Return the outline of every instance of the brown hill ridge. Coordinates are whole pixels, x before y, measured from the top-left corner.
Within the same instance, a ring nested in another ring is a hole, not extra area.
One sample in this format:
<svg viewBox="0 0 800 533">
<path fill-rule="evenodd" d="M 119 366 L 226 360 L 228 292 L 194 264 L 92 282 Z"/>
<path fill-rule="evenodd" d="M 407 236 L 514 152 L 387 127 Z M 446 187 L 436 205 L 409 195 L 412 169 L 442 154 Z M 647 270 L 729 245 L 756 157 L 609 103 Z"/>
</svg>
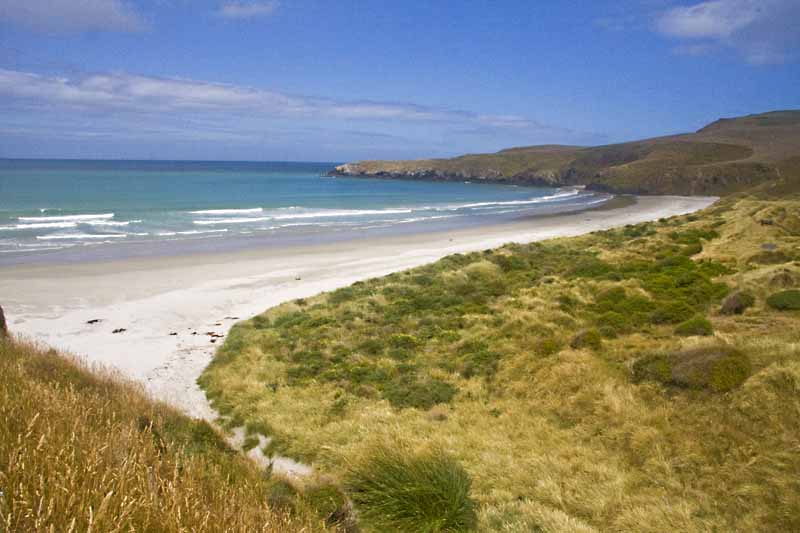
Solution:
<svg viewBox="0 0 800 533">
<path fill-rule="evenodd" d="M 761 185 L 765 187 L 787 186 L 794 191 L 800 183 L 800 110 L 772 112 L 729 119 L 721 119 L 693 133 L 594 147 L 550 145 L 513 148 L 490 154 L 475 154 L 446 159 L 432 159 L 401 161 L 362 161 L 338 166 L 330 175 L 453 181 L 465 180 L 515 184 L 555 186 L 584 185 L 591 189 L 640 194 L 724 195 Z"/>
</svg>

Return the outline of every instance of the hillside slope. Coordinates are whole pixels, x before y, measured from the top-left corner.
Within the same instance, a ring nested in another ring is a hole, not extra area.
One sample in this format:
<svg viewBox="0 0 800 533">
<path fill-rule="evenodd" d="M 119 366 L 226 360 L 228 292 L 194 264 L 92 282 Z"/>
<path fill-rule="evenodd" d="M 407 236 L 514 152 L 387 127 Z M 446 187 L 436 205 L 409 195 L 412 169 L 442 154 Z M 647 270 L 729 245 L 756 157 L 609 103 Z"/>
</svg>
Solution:
<svg viewBox="0 0 800 533">
<path fill-rule="evenodd" d="M 723 195 L 744 190 L 760 184 L 781 182 L 795 184 L 800 182 L 800 111 L 778 111 L 717 121 L 694 133 L 595 147 L 580 147 L 549 145 L 507 149 L 493 154 L 467 155 L 450 159 L 436 159 L 405 161 L 365 161 L 340 165 L 331 174 L 342 176 L 361 176 L 408 179 L 465 180 L 550 186 L 577 185 L 614 192 L 646 194 Z"/>
<path fill-rule="evenodd" d="M 471 477 L 480 531 L 600 532 L 800 531 L 800 449 L 800 331 L 800 221 L 797 198 L 765 199 L 752 197 L 729 197 L 698 213 L 576 237 L 451 256 L 429 265 L 356 284 L 334 292 L 281 305 L 235 327 L 199 381 L 224 417 L 272 439 L 267 450 L 302 459 L 336 479 L 345 479 L 351 461 L 379 442 L 409 449 L 446 451 L 461 463 Z"/>
<path fill-rule="evenodd" d="M 78 361 L 41 346 L 0 338 L 0 531 L 14 533 L 47 531 L 270 532 L 310 532 L 327 530 L 315 507 L 302 495 L 289 494 L 285 481 L 267 476 L 252 463 L 234 451 L 208 423 L 188 418 L 169 406 L 150 399 L 138 385 L 99 369 L 89 370 Z"/>
</svg>

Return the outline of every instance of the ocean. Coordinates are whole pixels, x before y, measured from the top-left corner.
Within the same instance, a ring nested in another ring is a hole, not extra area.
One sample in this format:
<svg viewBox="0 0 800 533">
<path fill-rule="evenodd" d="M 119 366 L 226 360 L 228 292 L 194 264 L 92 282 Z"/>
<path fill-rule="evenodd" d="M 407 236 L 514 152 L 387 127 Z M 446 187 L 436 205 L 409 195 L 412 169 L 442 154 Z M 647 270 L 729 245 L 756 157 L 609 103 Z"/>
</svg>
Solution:
<svg viewBox="0 0 800 533">
<path fill-rule="evenodd" d="M 610 196 L 581 190 L 453 182 L 436 182 L 329 177 L 324 176 L 337 163 L 152 161 L 28 160 L 0 160 L 0 265 L 78 262 L 319 243 L 391 235 L 448 230 L 500 223 L 540 214 L 578 210 L 607 201 Z"/>
</svg>

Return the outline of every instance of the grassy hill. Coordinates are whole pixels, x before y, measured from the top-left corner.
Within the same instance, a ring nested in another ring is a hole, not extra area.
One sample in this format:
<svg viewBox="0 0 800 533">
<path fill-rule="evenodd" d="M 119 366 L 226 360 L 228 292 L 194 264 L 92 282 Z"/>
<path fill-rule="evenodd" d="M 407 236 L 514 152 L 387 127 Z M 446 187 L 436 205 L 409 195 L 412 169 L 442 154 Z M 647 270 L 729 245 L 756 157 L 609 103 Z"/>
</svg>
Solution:
<svg viewBox="0 0 800 533">
<path fill-rule="evenodd" d="M 800 214 L 797 197 L 778 199 L 740 195 L 726 199 L 700 213 L 571 238 L 448 257 L 436 263 L 279 306 L 235 327 L 200 381 L 225 421 L 271 438 L 268 449 L 311 463 L 347 491 L 366 531 L 402 530 L 595 532 L 600 531 L 800 531 L 800 329 Z M 426 516 L 419 508 L 431 495 L 454 504 L 448 527 L 411 526 L 391 517 Z M 440 457 L 445 466 L 409 468 L 410 461 L 427 465 L 431 457 Z M 723 123 L 708 127 L 709 131 L 724 129 L 733 140 L 733 130 Z M 381 523 L 382 502 L 394 512 Z"/>
<path fill-rule="evenodd" d="M 89 370 L 78 361 L 42 347 L 0 338 L 0 530 L 5 532 L 74 531 L 150 531 L 169 532 L 202 531 L 274 532 L 326 530 L 317 499 L 290 489 L 285 481 L 266 475 L 226 444 L 224 439 L 206 422 L 189 419 L 169 406 L 150 400 L 137 385 L 100 369 Z"/>
<path fill-rule="evenodd" d="M 693 133 L 597 147 L 541 146 L 514 148 L 491 154 L 467 155 L 450 159 L 434 159 L 410 161 L 363 161 L 339 166 L 333 173 L 337 175 L 376 176 L 388 178 L 489 181 L 493 182 L 540 185 L 586 185 L 592 188 L 617 192 L 649 194 L 704 194 L 723 195 L 745 190 L 760 184 L 800 183 L 800 111 L 778 111 L 717 121 Z"/>
</svg>

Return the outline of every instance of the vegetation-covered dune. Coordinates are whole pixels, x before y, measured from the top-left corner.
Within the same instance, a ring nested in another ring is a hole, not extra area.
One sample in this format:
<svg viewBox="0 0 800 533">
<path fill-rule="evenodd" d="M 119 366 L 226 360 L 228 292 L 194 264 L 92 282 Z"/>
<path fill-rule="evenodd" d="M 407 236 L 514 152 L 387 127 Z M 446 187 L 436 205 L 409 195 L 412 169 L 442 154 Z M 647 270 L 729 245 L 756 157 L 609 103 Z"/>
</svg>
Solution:
<svg viewBox="0 0 800 533">
<path fill-rule="evenodd" d="M 432 264 L 282 305 L 235 327 L 200 381 L 225 421 L 271 438 L 267 448 L 312 464 L 349 493 L 363 529 L 525 531 L 800 531 L 800 328 L 800 209 L 796 197 L 771 200 L 762 195 L 730 197 L 699 213 L 572 238 L 451 256 Z M 424 514 L 420 502 L 430 501 L 419 487 L 442 486 L 455 498 L 447 528 L 409 528 L 402 516 Z M 391 483 L 406 457 L 442 457 L 449 466 L 413 468 L 403 498 Z M 396 522 L 374 521 L 381 501 L 400 515 Z"/>
<path fill-rule="evenodd" d="M 37 346 L 0 338 L 0 532 L 79 531 L 230 531 L 251 532 L 320 531 L 325 528 L 314 504 L 294 492 L 287 493 L 285 481 L 266 476 L 244 457 L 232 450 L 208 423 L 190 419 L 164 404 L 155 403 L 143 394 L 140 387 L 99 369 L 92 371 L 70 357 Z"/>
<path fill-rule="evenodd" d="M 364 161 L 342 165 L 335 169 L 334 175 L 363 176 L 411 179 L 467 180 L 539 185 L 585 185 L 596 189 L 627 193 L 654 194 L 703 194 L 724 195 L 744 190 L 757 185 L 781 182 L 800 183 L 800 111 L 779 111 L 731 119 L 719 120 L 694 133 L 596 147 L 542 146 L 514 148 L 491 154 L 467 155 L 450 159 L 434 159 L 407 161 Z"/>
</svg>

